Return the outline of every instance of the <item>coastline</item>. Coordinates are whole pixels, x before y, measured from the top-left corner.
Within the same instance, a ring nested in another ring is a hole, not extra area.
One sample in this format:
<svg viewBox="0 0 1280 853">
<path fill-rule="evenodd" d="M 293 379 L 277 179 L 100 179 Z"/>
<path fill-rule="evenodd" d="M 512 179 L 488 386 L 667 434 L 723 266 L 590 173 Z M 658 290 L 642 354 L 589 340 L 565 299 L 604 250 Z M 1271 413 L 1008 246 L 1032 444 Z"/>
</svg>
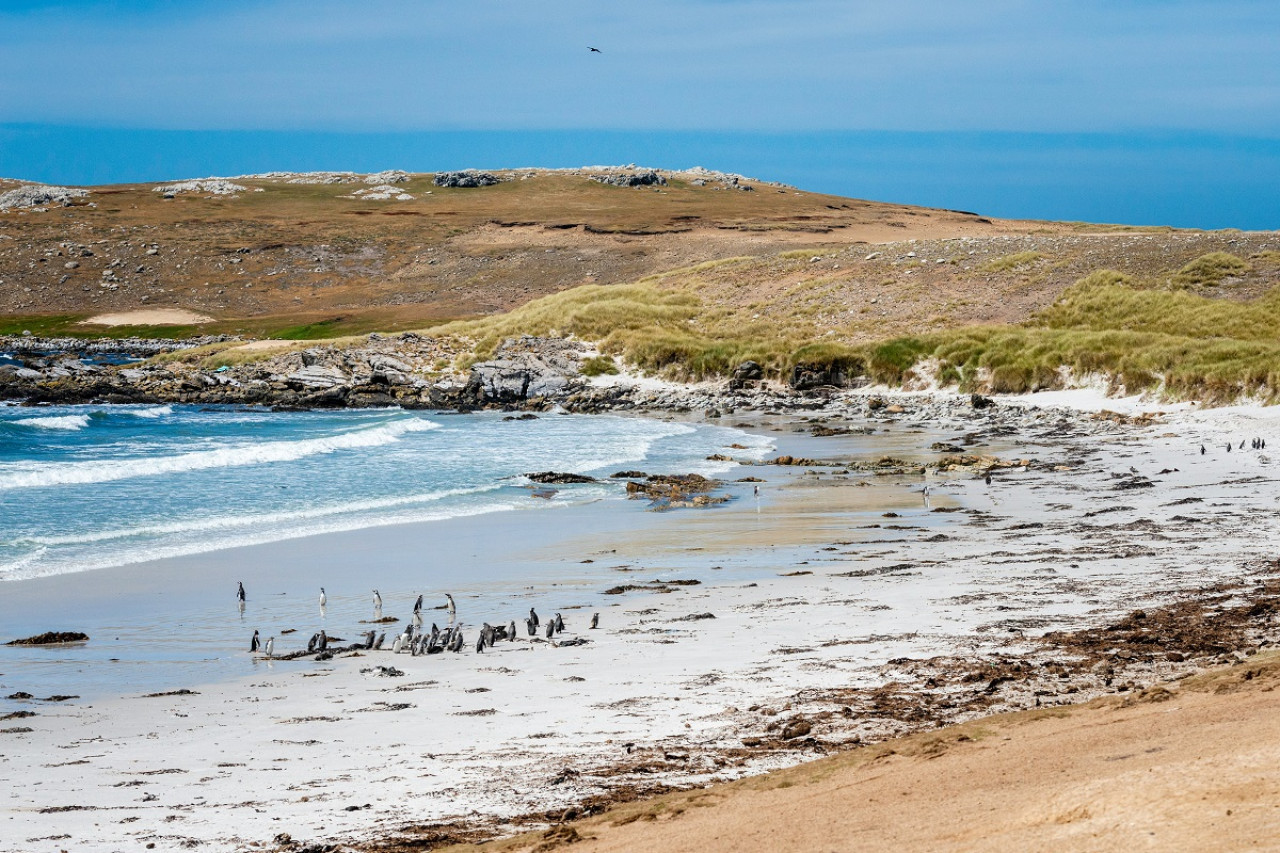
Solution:
<svg viewBox="0 0 1280 853">
<path fill-rule="evenodd" d="M 1231 431 L 1255 412 L 1194 413 L 1144 427 L 1070 412 L 1020 412 L 1002 403 L 980 420 L 963 399 L 893 398 L 905 411 L 882 414 L 927 457 L 934 432 L 984 431 L 978 442 L 1007 458 L 1033 457 L 1031 465 L 998 469 L 994 491 L 970 471 L 927 474 L 936 491 L 926 508 L 918 491 L 923 480 L 912 465 L 878 476 L 834 466 L 760 466 L 768 481 L 758 523 L 744 500 L 729 509 L 652 516 L 634 533 L 575 534 L 547 547 L 546 564 L 560 574 L 579 561 L 618 551 L 618 584 L 696 578 L 701 584 L 604 597 L 598 573 L 575 586 L 514 591 L 504 608 L 538 597 L 565 614 L 571 634 L 594 640 L 579 648 L 520 642 L 481 660 L 473 655 L 428 659 L 372 654 L 323 662 L 279 662 L 263 675 L 216 685 L 193 684 L 196 695 L 94 701 L 91 706 L 35 704 L 38 716 L 17 721 L 32 732 L 8 735 L 0 775 L 20 781 L 23 757 L 51 754 L 77 763 L 73 779 L 43 778 L 11 810 L 9 825 L 36 849 L 45 849 L 35 825 L 54 826 L 88 850 L 95 824 L 114 820 L 119 841 L 196 839 L 211 849 L 232 849 L 278 836 L 358 844 L 445 831 L 449 822 L 488 838 L 590 803 L 761 772 L 869 741 L 1007 710 L 1132 691 L 1223 660 L 1220 652 L 1121 664 L 1124 678 L 1087 671 L 982 681 L 964 702 L 947 697 L 978 664 L 1056 654 L 1034 642 L 1044 631 L 1081 629 L 1196 595 L 1210 577 L 1265 580 L 1273 570 L 1257 560 L 1273 531 L 1257 478 L 1269 479 L 1270 458 L 1248 453 L 1200 459 L 1195 443 Z M 840 438 L 775 431 L 817 426 L 793 415 L 762 416 L 755 428 L 779 439 L 779 453 L 848 460 Z M 1211 538 L 1171 502 L 1195 496 L 1223 519 Z M 860 496 L 868 476 L 900 501 L 871 507 Z M 67 743 L 75 724 L 92 726 L 102 741 Z M 407 674 L 393 679 L 358 670 L 394 664 Z M 1118 489 L 1135 467 L 1152 485 Z M 602 631 L 581 629 L 592 610 L 602 611 Z M 808 723 L 809 731 L 789 737 L 776 723 Z M 906 696 L 942 697 L 925 713 Z M 840 419 L 828 411 L 826 427 L 880 421 Z M 106 787 L 122 773 L 133 781 L 125 788 Z M 165 790 L 147 788 L 163 772 Z"/>
</svg>

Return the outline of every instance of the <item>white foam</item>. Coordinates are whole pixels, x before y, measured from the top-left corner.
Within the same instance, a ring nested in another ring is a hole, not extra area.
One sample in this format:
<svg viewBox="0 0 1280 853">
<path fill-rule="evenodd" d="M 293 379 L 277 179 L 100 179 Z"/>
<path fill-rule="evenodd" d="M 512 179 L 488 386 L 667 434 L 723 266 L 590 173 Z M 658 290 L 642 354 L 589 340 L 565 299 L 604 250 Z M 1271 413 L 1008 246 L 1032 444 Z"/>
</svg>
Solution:
<svg viewBox="0 0 1280 853">
<path fill-rule="evenodd" d="M 34 428 L 73 431 L 81 429 L 89 425 L 89 415 L 64 415 L 62 416 L 54 416 L 31 418 L 10 421 L 11 425 Z"/>
<path fill-rule="evenodd" d="M 293 461 L 315 455 L 350 449 L 375 447 L 397 442 L 404 434 L 438 428 L 438 424 L 419 418 L 392 421 L 373 428 L 358 430 L 321 438 L 236 445 L 212 450 L 196 451 L 165 457 L 144 457 L 101 461 L 45 464 L 22 471 L 0 475 L 0 489 L 37 488 L 59 485 L 96 483 L 204 469 L 266 464 Z M 88 416 L 63 416 L 67 418 L 82 418 L 88 423 Z"/>
<path fill-rule="evenodd" d="M 173 413 L 172 407 L 168 405 L 157 406 L 138 409 L 127 409 L 122 411 L 126 414 L 136 417 L 152 419 L 166 416 Z"/>
</svg>

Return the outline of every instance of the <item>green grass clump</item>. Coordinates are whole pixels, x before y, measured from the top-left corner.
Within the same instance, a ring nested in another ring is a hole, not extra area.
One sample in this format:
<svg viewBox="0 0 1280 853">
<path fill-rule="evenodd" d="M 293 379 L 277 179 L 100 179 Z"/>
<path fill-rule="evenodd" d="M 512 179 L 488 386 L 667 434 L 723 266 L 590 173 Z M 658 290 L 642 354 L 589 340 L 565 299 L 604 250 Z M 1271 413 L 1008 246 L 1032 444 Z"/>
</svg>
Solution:
<svg viewBox="0 0 1280 853">
<path fill-rule="evenodd" d="M 606 356 L 595 356 L 584 360 L 579 368 L 582 375 L 590 377 L 602 375 L 615 375 L 620 372 L 613 358 Z"/>
<path fill-rule="evenodd" d="M 1032 265 L 1043 258 L 1043 254 L 1033 251 L 1023 251 L 990 260 L 980 266 L 979 271 L 989 273 L 1012 272 Z"/>
<path fill-rule="evenodd" d="M 1228 277 L 1236 277 L 1246 274 L 1251 268 L 1247 262 L 1235 255 L 1219 251 L 1206 254 L 1185 265 L 1173 278 L 1174 284 L 1185 287 L 1206 286 L 1216 286 Z"/>
</svg>

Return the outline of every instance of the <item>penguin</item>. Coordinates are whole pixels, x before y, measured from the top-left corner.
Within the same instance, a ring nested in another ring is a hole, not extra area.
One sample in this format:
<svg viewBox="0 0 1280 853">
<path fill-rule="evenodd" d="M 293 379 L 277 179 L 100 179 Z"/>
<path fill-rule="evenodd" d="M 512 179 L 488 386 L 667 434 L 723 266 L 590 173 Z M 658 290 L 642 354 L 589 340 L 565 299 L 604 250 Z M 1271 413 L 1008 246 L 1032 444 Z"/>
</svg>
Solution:
<svg viewBox="0 0 1280 853">
<path fill-rule="evenodd" d="M 318 651 L 326 651 L 328 640 L 326 632 L 322 629 L 319 633 Z"/>
<path fill-rule="evenodd" d="M 1245 442 L 1246 441 L 1242 439 L 1239 446 L 1239 449 L 1244 449 Z"/>
<path fill-rule="evenodd" d="M 1200 446 L 1200 455 L 1205 455 L 1207 451 L 1205 447 L 1202 443 Z"/>
<path fill-rule="evenodd" d="M 555 630 L 556 633 L 562 633 L 564 630 L 564 621 L 560 613 L 557 613 L 554 618 Z"/>
<path fill-rule="evenodd" d="M 238 587 L 237 598 L 240 603 L 244 603 L 246 600 L 246 592 L 244 587 L 243 582 L 238 582 Z"/>
<path fill-rule="evenodd" d="M 475 647 L 476 653 L 483 653 L 485 648 L 485 636 L 482 634 L 477 640 Z"/>
<path fill-rule="evenodd" d="M 599 613 L 594 613 L 591 619 L 590 624 L 590 629 L 597 629 L 599 622 Z"/>
<path fill-rule="evenodd" d="M 454 600 L 450 594 L 446 593 L 445 596 L 447 603 L 446 609 L 451 616 L 456 615 L 456 606 Z"/>
<path fill-rule="evenodd" d="M 403 647 L 405 640 L 405 635 L 403 634 L 397 636 L 392 647 L 392 653 L 395 654 L 399 653 Z"/>
<path fill-rule="evenodd" d="M 507 629 L 507 640 L 513 641 L 517 639 L 517 633 L 516 624 L 513 619 Z"/>
<path fill-rule="evenodd" d="M 384 630 L 378 637 L 373 646 L 373 649 L 377 650 L 381 650 L 385 641 L 386 634 Z"/>
<path fill-rule="evenodd" d="M 535 629 L 540 626 L 540 621 L 538 616 L 535 610 L 531 606 L 530 610 L 530 614 L 529 618 Z"/>
<path fill-rule="evenodd" d="M 373 604 L 375 611 L 380 611 L 383 605 L 381 596 L 378 590 L 374 588 L 373 593 Z"/>
<path fill-rule="evenodd" d="M 530 637 L 536 636 L 536 631 L 537 627 L 532 618 L 528 618 L 526 621 L 527 632 Z"/>
<path fill-rule="evenodd" d="M 547 624 L 545 635 L 547 639 L 551 639 L 553 637 L 555 629 L 555 624 L 554 620 L 550 620 Z"/>
<path fill-rule="evenodd" d="M 364 646 L 365 650 L 371 650 L 373 647 L 377 631 L 371 630 L 365 634 L 365 644 Z"/>
<path fill-rule="evenodd" d="M 420 594 L 417 598 L 413 608 L 413 611 L 415 614 L 420 612 L 422 608 L 423 602 L 423 595 Z"/>
<path fill-rule="evenodd" d="M 985 475 L 985 485 L 990 486 L 992 482 L 991 474 L 988 471 Z"/>
<path fill-rule="evenodd" d="M 323 609 L 327 604 L 327 596 L 323 587 L 320 588 L 319 602 L 319 606 Z"/>
<path fill-rule="evenodd" d="M 251 653 L 259 651 L 260 645 L 259 630 L 255 630 L 251 639 L 250 650 Z"/>
<path fill-rule="evenodd" d="M 274 644 L 274 637 L 269 637 L 263 649 L 267 658 L 273 658 Z"/>
<path fill-rule="evenodd" d="M 412 624 L 414 628 L 421 628 L 423 624 L 423 619 L 420 611 L 415 610 L 412 617 Z"/>
<path fill-rule="evenodd" d="M 315 651 L 319 640 L 319 634 L 313 634 L 310 639 L 307 646 L 307 652 L 310 653 Z"/>
</svg>

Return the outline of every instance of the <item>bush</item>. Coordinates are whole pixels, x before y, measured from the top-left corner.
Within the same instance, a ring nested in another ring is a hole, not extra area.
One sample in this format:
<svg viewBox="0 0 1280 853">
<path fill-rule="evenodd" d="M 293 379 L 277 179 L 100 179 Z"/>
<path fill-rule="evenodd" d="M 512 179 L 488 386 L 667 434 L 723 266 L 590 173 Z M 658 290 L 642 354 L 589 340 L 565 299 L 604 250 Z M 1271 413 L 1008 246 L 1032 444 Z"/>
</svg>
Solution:
<svg viewBox="0 0 1280 853">
<path fill-rule="evenodd" d="M 1184 287 L 1199 286 L 1217 286 L 1226 277 L 1240 276 L 1250 271 L 1250 265 L 1242 259 L 1232 254 L 1218 251 L 1206 254 L 1185 265 L 1174 277 L 1174 283 Z"/>
</svg>

